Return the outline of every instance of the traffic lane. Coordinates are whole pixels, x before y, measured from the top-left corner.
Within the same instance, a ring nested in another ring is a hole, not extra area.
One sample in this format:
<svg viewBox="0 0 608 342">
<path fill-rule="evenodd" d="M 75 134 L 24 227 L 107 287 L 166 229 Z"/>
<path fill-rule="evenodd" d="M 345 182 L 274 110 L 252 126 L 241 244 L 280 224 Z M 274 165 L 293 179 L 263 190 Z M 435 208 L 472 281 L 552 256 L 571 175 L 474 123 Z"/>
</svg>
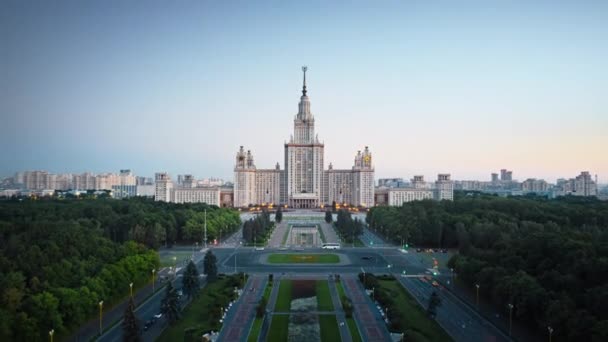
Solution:
<svg viewBox="0 0 608 342">
<path fill-rule="evenodd" d="M 473 337 L 476 335 L 473 330 L 465 332 L 459 325 L 458 318 L 458 313 L 454 311 L 454 308 L 451 308 L 449 304 L 442 302 L 442 305 L 438 308 L 437 313 L 436 320 L 441 327 L 456 341 L 468 341 L 475 340 L 482 341 Z M 409 292 L 418 300 L 424 310 L 426 309 L 432 290 L 429 291 L 420 281 L 415 278 L 408 278 L 408 279 L 401 281 Z"/>
<path fill-rule="evenodd" d="M 417 297 L 424 305 L 428 305 L 428 302 L 433 291 L 436 291 L 443 302 L 437 311 L 437 321 L 456 338 L 460 341 L 469 341 L 472 339 L 480 341 L 509 341 L 502 333 L 495 328 L 484 319 L 467 306 L 456 300 L 451 293 L 441 286 L 435 287 L 431 285 L 432 280 L 409 278 L 407 279 L 401 278 L 401 280 L 411 292 L 417 295 Z"/>
<path fill-rule="evenodd" d="M 159 313 L 162 300 L 164 296 L 164 288 L 158 291 L 150 298 L 136 309 L 135 314 L 141 324 L 140 328 L 142 328 L 146 321 L 151 319 L 155 314 Z M 102 342 L 109 341 L 113 342 L 122 340 L 122 330 L 121 321 L 117 324 L 116 324 L 102 335 L 98 340 Z M 179 291 L 182 287 L 182 282 L 181 277 L 184 270 L 183 268 L 179 270 L 175 280 L 173 280 L 173 286 Z M 195 264 L 200 274 L 202 274 L 202 257 L 195 257 Z M 165 318 L 162 317 L 153 327 L 160 324 Z M 163 331 L 161 328 L 156 337 Z M 204 284 L 204 281 L 200 283 Z"/>
</svg>

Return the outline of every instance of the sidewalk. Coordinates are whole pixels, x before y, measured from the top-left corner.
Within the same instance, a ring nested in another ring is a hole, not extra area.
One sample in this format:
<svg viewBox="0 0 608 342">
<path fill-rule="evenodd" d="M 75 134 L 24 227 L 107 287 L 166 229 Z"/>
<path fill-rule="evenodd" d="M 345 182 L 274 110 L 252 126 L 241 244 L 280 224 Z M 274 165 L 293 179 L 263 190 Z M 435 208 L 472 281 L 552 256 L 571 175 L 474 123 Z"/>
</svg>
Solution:
<svg viewBox="0 0 608 342">
<path fill-rule="evenodd" d="M 248 337 L 249 331 L 252 324 L 255 313 L 255 309 L 261 296 L 263 295 L 264 285 L 266 281 L 265 277 L 260 275 L 251 275 L 243 289 L 243 293 L 236 303 L 232 307 L 225 318 L 223 326 L 218 337 L 218 341 L 246 341 Z"/>
<path fill-rule="evenodd" d="M 381 318 L 379 313 L 369 296 L 365 293 L 363 288 L 356 276 L 348 275 L 349 276 L 343 275 L 342 278 L 345 291 L 350 298 L 353 304 L 355 316 L 361 332 L 363 341 L 375 341 L 379 342 L 384 341 L 390 341 L 390 335 L 385 323 Z"/>
<path fill-rule="evenodd" d="M 341 301 L 338 294 L 334 277 L 328 280 L 328 283 L 333 305 L 337 320 L 342 342 L 352 342 L 352 337 L 350 331 L 346 322 L 346 317 L 342 307 Z"/>
</svg>

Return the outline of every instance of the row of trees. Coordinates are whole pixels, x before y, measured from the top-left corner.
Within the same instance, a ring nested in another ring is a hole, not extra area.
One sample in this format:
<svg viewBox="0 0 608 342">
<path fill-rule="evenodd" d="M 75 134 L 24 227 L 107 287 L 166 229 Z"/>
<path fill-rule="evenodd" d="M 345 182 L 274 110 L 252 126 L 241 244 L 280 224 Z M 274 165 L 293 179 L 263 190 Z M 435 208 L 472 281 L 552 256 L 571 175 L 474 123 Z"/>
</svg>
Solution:
<svg viewBox="0 0 608 342">
<path fill-rule="evenodd" d="M 373 208 L 366 217 L 370 224 L 389 237 L 409 239 L 410 243 L 438 247 L 458 247 L 461 252 L 450 260 L 449 266 L 454 268 L 459 278 L 471 287 L 479 284 L 481 296 L 485 296 L 499 308 L 506 308 L 509 303 L 513 305 L 513 317 L 532 328 L 546 333 L 548 325 L 552 327 L 554 340 L 608 341 L 608 240 L 608 203 L 592 199 L 570 197 L 551 200 L 535 196 L 507 198 L 478 194 L 459 194 L 454 201 L 423 201 L 406 203 L 400 208 L 381 207 Z"/>
<path fill-rule="evenodd" d="M 270 214 L 265 208 L 262 212 L 255 217 L 243 223 L 243 239 L 248 243 L 263 242 L 270 233 L 274 227 L 274 223 L 270 219 Z"/>
<path fill-rule="evenodd" d="M 192 243 L 196 241 L 201 242 L 204 236 L 205 218 L 205 210 L 208 241 L 219 238 L 220 234 L 226 235 L 235 231 L 240 227 L 240 217 L 238 211 L 228 208 L 220 208 L 202 203 L 182 204 L 159 202 L 143 198 L 136 198 L 121 200 L 99 199 L 64 199 L 12 200 L 0 202 L 0 221 L 25 223 L 27 220 L 38 221 L 44 220 L 53 221 L 87 220 L 92 227 L 102 230 L 103 236 L 115 242 L 122 243 L 128 241 L 135 241 L 151 248 L 157 248 L 163 245 L 170 245 L 174 243 Z"/>
<path fill-rule="evenodd" d="M 342 237 L 346 241 L 350 241 L 351 243 L 363 233 L 364 223 L 357 219 L 358 218 L 353 219 L 351 213 L 346 210 L 339 210 L 337 216 L 335 226 L 338 232 Z"/>
<path fill-rule="evenodd" d="M 131 281 L 138 286 L 150 280 L 151 270 L 159 266 L 158 253 L 132 241 L 121 245 L 102 237 L 102 229 L 88 220 L 70 221 L 35 221 L 28 219 L 20 223 L 0 221 L 0 286 L 2 293 L 0 300 L 0 341 L 27 341 L 45 339 L 52 328 L 59 336 L 79 326 L 88 318 L 96 314 L 99 300 L 110 303 L 127 295 Z"/>
<path fill-rule="evenodd" d="M 215 238 L 220 227 L 228 227 L 227 232 L 237 230 L 240 222 L 238 211 L 199 204 L 185 205 L 156 202 L 144 199 L 131 199 L 127 200 L 66 198 L 62 199 L 28 199 L 0 201 L 0 290 L 0 340 L 34 340 L 47 339 L 51 328 L 60 337 L 75 329 L 88 319 L 97 314 L 99 300 L 103 300 L 106 306 L 128 295 L 130 282 L 136 287 L 150 281 L 152 269 L 158 269 L 159 263 L 158 253 L 148 248 L 175 241 L 189 242 L 194 240 L 201 241 L 203 225 L 192 224 L 204 220 L 204 210 L 207 209 L 207 228 L 210 239 Z"/>
</svg>

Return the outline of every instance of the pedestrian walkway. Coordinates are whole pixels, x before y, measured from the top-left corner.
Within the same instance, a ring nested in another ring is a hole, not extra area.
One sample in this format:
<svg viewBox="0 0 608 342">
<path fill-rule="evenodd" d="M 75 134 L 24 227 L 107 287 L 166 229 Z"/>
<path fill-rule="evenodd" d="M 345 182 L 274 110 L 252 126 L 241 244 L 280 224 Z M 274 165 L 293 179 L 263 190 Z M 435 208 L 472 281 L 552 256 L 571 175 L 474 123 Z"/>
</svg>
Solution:
<svg viewBox="0 0 608 342">
<path fill-rule="evenodd" d="M 249 331 L 255 315 L 255 309 L 263 293 L 265 277 L 261 275 L 253 275 L 248 280 L 244 288 L 241 296 L 229 311 L 225 318 L 223 326 L 217 341 L 246 341 L 248 336 Z"/>
<path fill-rule="evenodd" d="M 350 298 L 352 302 L 356 319 L 361 331 L 363 340 L 368 341 L 390 341 L 390 335 L 385 323 L 382 319 L 378 310 L 377 310 L 369 296 L 365 293 L 362 285 L 356 277 L 352 275 L 344 275 L 342 278 L 345 291 Z"/>
<path fill-rule="evenodd" d="M 273 231 L 268 243 L 269 248 L 270 247 L 279 247 L 283 245 L 283 240 L 285 236 L 285 235 L 289 229 L 289 226 L 285 220 L 277 225 Z"/>
<path fill-rule="evenodd" d="M 325 239 L 325 243 L 338 243 L 340 240 L 335 230 L 332 225 L 325 222 L 322 222 L 320 225 L 321 229 L 323 232 Z"/>
<path fill-rule="evenodd" d="M 337 293 L 336 282 L 334 278 L 328 280 L 330 292 L 334 309 L 336 313 L 336 318 L 337 320 L 342 342 L 348 342 L 353 341 L 347 324 L 346 323 L 346 317 L 342 307 L 338 292 Z"/>
</svg>

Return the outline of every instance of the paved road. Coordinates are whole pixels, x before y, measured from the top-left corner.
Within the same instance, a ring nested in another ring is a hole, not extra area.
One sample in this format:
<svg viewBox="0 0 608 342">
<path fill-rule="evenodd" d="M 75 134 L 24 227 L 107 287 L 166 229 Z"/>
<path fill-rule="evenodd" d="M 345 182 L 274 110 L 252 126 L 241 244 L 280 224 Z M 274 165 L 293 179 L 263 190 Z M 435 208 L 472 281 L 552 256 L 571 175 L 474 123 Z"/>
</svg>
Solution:
<svg viewBox="0 0 608 342">
<path fill-rule="evenodd" d="M 442 305 L 438 308 L 436 318 L 437 322 L 441 325 L 456 342 L 480 341 L 484 342 L 505 341 L 511 341 L 508 337 L 482 317 L 474 310 L 460 301 L 452 294 L 440 285 L 439 287 L 432 286 L 430 282 L 424 278 L 398 277 L 400 282 L 414 297 L 423 307 L 427 306 L 430 297 L 433 291 L 437 292 L 442 301 Z"/>
</svg>

